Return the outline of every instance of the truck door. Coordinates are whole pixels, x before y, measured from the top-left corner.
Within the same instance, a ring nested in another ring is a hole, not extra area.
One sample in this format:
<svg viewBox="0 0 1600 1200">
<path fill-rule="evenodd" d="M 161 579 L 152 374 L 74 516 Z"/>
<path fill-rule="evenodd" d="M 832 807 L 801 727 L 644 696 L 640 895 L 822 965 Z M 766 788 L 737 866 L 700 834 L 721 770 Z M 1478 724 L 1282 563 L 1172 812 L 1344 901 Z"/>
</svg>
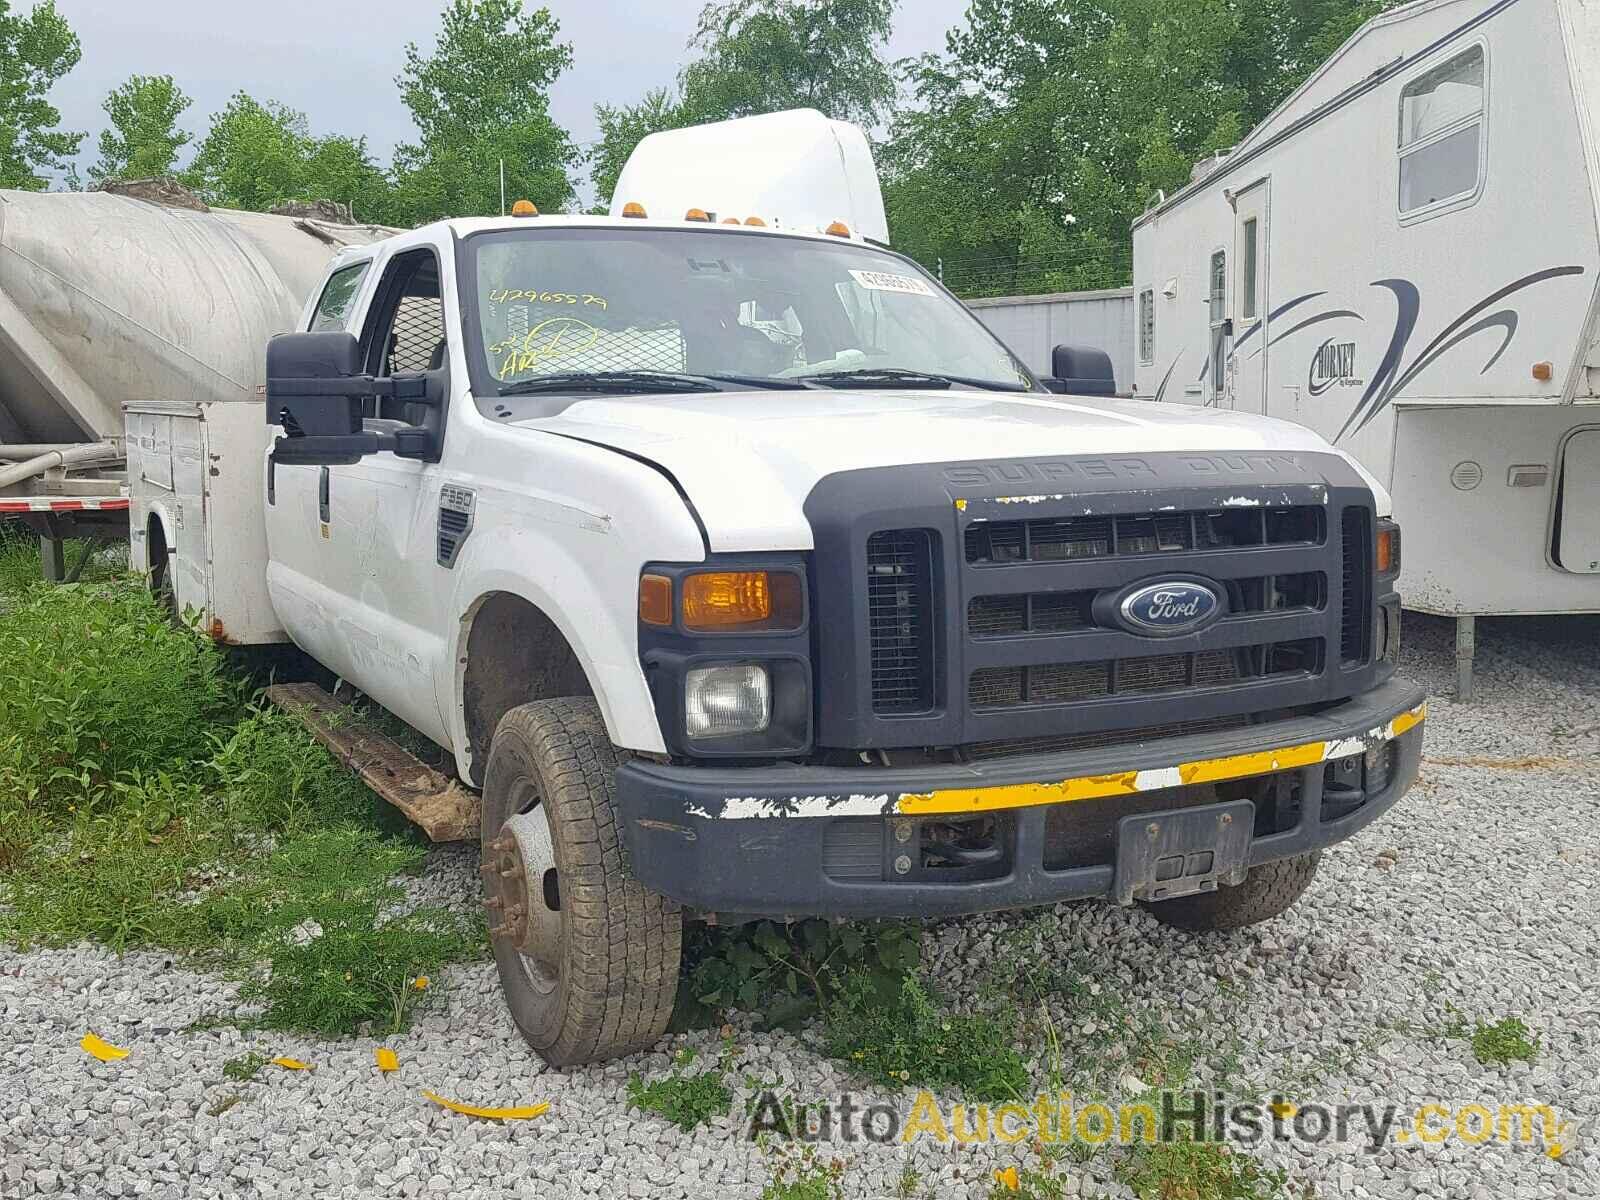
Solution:
<svg viewBox="0 0 1600 1200">
<path fill-rule="evenodd" d="M 1269 182 L 1264 178 L 1235 197 L 1234 294 L 1233 408 L 1243 411 L 1265 414 L 1268 389 L 1269 341 L 1267 291 L 1267 264 L 1269 201 Z"/>
<path fill-rule="evenodd" d="M 437 465 L 384 452 L 366 456 L 354 464 L 278 469 L 279 482 L 289 473 L 308 476 L 277 503 L 285 507 L 281 541 L 297 540 L 303 575 L 288 591 L 304 596 L 308 611 L 295 619 L 278 609 L 306 649 L 328 667 L 426 734 L 443 736 L 432 673 L 444 648 L 440 633 L 447 623 L 435 619 L 438 595 L 436 553 L 440 481 Z M 403 373 L 450 371 L 443 301 L 444 253 L 424 234 L 412 245 L 397 241 L 365 303 L 347 317 L 346 326 L 359 335 L 365 371 L 380 378 Z M 417 414 L 391 400 L 367 401 L 369 424 L 417 424 Z"/>
</svg>

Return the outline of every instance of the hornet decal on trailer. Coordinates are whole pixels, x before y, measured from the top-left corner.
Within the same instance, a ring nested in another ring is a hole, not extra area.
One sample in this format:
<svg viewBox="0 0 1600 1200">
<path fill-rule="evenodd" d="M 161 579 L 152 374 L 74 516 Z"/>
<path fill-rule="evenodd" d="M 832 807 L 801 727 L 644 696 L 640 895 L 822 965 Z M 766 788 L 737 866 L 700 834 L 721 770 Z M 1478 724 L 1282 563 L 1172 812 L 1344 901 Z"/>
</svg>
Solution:
<svg viewBox="0 0 1600 1200">
<path fill-rule="evenodd" d="M 1389 405 L 1395 396 L 1423 370 L 1455 345 L 1477 334 L 1497 327 L 1503 331 L 1502 341 L 1479 371 L 1484 374 L 1499 360 L 1516 334 L 1519 318 L 1516 311 L 1507 307 L 1479 318 L 1480 313 L 1511 294 L 1548 279 L 1584 273 L 1580 265 L 1549 268 L 1527 275 L 1493 292 L 1458 316 L 1402 371 L 1401 364 L 1420 313 L 1420 294 L 1410 281 L 1391 279 L 1375 281 L 1374 286 L 1386 287 L 1395 294 L 1399 307 L 1394 331 L 1388 348 L 1369 386 L 1333 440 L 1337 442 L 1351 432 L 1358 432 Z"/>
<path fill-rule="evenodd" d="M 1333 441 L 1366 427 L 1415 377 L 1444 354 L 1472 336 L 1493 329 L 1502 330 L 1502 340 L 1480 370 L 1486 373 L 1503 355 L 1516 334 L 1520 317 L 1514 309 L 1505 308 L 1480 316 L 1484 311 L 1512 294 L 1549 279 L 1584 274 L 1583 266 L 1570 265 L 1545 269 L 1520 278 L 1488 295 L 1451 321 L 1407 366 L 1401 367 L 1420 314 L 1421 298 L 1417 287 L 1406 279 L 1380 279 L 1371 284 L 1394 293 L 1398 307 L 1390 342 L 1370 382 L 1358 378 L 1355 342 L 1329 339 L 1318 345 L 1308 366 L 1307 385 L 1311 396 L 1321 395 L 1337 387 L 1367 386 Z M 1297 323 L 1250 352 L 1252 359 L 1267 348 L 1313 325 L 1336 319 L 1366 320 L 1360 313 L 1349 309 L 1337 309 L 1317 314 Z M 1269 313 L 1268 321 L 1327 293 L 1321 290 L 1293 298 Z M 1263 324 L 1258 321 L 1242 333 L 1232 348 L 1229 359 L 1236 359 Z M 1159 403 L 1182 355 L 1181 351 L 1165 373 L 1153 399 Z M 1208 353 L 1198 378 L 1204 379 L 1212 361 Z"/>
</svg>

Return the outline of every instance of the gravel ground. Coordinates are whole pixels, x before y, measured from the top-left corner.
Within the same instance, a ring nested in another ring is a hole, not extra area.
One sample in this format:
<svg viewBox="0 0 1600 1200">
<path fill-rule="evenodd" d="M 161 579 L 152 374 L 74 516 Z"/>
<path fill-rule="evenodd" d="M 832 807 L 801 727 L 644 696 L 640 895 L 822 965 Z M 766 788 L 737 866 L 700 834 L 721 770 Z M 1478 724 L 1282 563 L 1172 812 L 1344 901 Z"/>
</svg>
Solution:
<svg viewBox="0 0 1600 1200">
<path fill-rule="evenodd" d="M 1392 815 L 1326 856 L 1313 888 L 1286 917 L 1237 935 L 1193 938 L 1162 927 L 1143 912 L 1096 904 L 943 923 L 928 934 L 926 971 L 946 994 L 971 1003 L 995 971 L 1024 962 L 1076 972 L 1078 988 L 1048 1002 L 1069 1083 L 1084 1093 L 1136 1093 L 1176 1056 L 1197 1052 L 1196 1081 L 1244 1097 L 1282 1093 L 1299 1101 L 1393 1101 L 1399 1104 L 1544 1101 L 1582 1122 L 1588 1139 L 1555 1161 L 1537 1147 L 1397 1144 L 1300 1147 L 1270 1142 L 1254 1152 L 1326 1197 L 1542 1197 L 1600 1195 L 1600 1002 L 1594 995 L 1600 922 L 1600 620 L 1480 621 L 1480 701 L 1453 703 L 1450 626 L 1408 616 L 1405 670 L 1434 691 L 1422 782 Z M 186 1026 L 230 1006 L 230 987 L 152 954 L 115 955 L 90 946 L 23 954 L 0 948 L 0 1198 L 43 1194 L 131 1196 L 757 1196 L 772 1165 L 725 1120 L 687 1134 L 625 1105 L 628 1074 L 660 1075 L 683 1043 L 713 1062 L 721 1045 L 712 1033 L 665 1039 L 655 1053 L 597 1068 L 555 1073 L 527 1052 L 502 1008 L 491 964 L 457 967 L 435 983 L 441 998 L 394 1047 L 403 1067 L 387 1077 L 374 1070 L 372 1038 L 330 1043 Z M 907 1163 L 918 1173 L 918 1196 L 987 1196 L 994 1168 L 1019 1161 L 1017 1148 L 855 1145 L 829 1149 L 844 1161 L 847 1196 L 890 1196 Z M 725 1062 L 729 1081 L 776 1080 L 802 1100 L 853 1090 L 860 1104 L 910 1097 L 877 1095 L 815 1052 L 806 1034 L 754 1034 L 741 1025 Z M 1481 1067 L 1466 1042 L 1440 1033 L 1454 1011 L 1471 1020 L 1520 1015 L 1542 1040 L 1537 1063 Z M 467 902 L 476 886 L 474 850 L 435 851 L 417 891 Z M 442 1111 L 418 1095 L 423 1087 L 477 1105 L 552 1104 L 538 1120 L 497 1124 Z M 316 1064 L 308 1074 L 267 1067 L 253 1084 L 224 1081 L 223 1062 L 257 1046 Z M 1110 1179 L 1116 1152 L 1104 1148 L 1086 1162 L 1066 1161 L 1067 1195 L 1128 1195 Z M 76 1045 L 87 1029 L 131 1050 L 127 1060 L 101 1065 Z"/>
</svg>

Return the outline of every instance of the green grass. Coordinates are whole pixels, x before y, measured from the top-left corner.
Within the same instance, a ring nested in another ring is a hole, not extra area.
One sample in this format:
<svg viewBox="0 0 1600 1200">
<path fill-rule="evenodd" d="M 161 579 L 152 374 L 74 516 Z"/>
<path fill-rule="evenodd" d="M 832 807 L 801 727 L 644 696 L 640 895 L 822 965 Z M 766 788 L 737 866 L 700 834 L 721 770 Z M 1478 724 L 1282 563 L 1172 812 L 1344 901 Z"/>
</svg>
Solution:
<svg viewBox="0 0 1600 1200">
<path fill-rule="evenodd" d="M 1115 1177 L 1140 1200 L 1273 1200 L 1286 1195 L 1287 1177 L 1283 1171 L 1264 1169 L 1252 1156 L 1216 1142 L 1179 1141 L 1166 1143 L 1140 1143 L 1116 1166 Z"/>
<path fill-rule="evenodd" d="M 0 522 L 0 597 L 19 593 L 44 580 L 37 536 L 19 524 Z M 127 545 L 121 542 L 106 543 L 73 538 L 64 545 L 64 559 L 69 572 L 87 550 L 91 555 L 80 575 L 81 580 L 109 578 L 127 567 Z"/>
<path fill-rule="evenodd" d="M 872 978 L 863 974 L 850 978 L 824 1013 L 824 1042 L 827 1052 L 876 1082 L 893 1088 L 911 1085 L 950 1090 L 979 1099 L 1002 1101 L 1020 1098 L 1029 1092 L 1029 1076 L 1022 1058 L 1012 1046 L 1015 1024 L 1003 1013 L 957 1013 L 944 1010 L 915 976 L 907 974 L 896 991 L 885 994 Z"/>
<path fill-rule="evenodd" d="M 844 1164 L 838 1159 L 823 1160 L 813 1145 L 780 1144 L 774 1156 L 773 1177 L 761 1192 L 760 1200 L 843 1200 L 843 1186 Z"/>
<path fill-rule="evenodd" d="M 646 1083 L 637 1072 L 630 1076 L 627 1089 L 630 1107 L 657 1114 L 686 1132 L 728 1111 L 733 1096 L 725 1084 L 720 1067 L 692 1074 L 681 1069 L 690 1065 L 695 1057 L 692 1049 L 686 1047 L 675 1056 L 673 1070 L 668 1076 Z"/>
<path fill-rule="evenodd" d="M 242 999 L 261 1008 L 251 1025 L 332 1035 L 355 1032 L 366 1021 L 393 1031 L 428 997 L 414 982 L 448 962 L 482 953 L 482 923 L 434 908 L 389 917 L 405 894 L 396 879 L 419 870 L 425 850 L 412 832 L 387 833 L 377 799 L 286 715 L 257 707 L 247 686 L 212 644 L 172 625 L 139 580 L 123 579 L 12 591 L 0 615 L 0 938 L 24 945 L 93 939 L 116 949 L 165 946 L 242 979 Z"/>
<path fill-rule="evenodd" d="M 1538 1040 L 1520 1018 L 1508 1017 L 1492 1024 L 1478 1022 L 1471 1037 L 1471 1044 L 1475 1057 L 1483 1065 L 1505 1065 L 1515 1061 L 1534 1062 L 1539 1052 Z"/>
<path fill-rule="evenodd" d="M 271 1061 L 271 1056 L 262 1051 L 253 1051 L 228 1060 L 224 1064 L 222 1070 L 223 1077 L 228 1080 L 241 1083 L 253 1081 L 263 1067 Z"/>
</svg>

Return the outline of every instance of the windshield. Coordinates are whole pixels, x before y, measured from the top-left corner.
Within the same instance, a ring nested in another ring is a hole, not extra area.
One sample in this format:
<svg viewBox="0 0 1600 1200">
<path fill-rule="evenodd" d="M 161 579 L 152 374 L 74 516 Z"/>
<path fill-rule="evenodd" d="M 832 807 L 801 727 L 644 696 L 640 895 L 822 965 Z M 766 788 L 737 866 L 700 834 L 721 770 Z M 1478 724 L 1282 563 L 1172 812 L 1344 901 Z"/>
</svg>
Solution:
<svg viewBox="0 0 1600 1200">
<path fill-rule="evenodd" d="M 475 389 L 491 395 L 557 387 L 578 376 L 624 372 L 733 378 L 750 386 L 806 386 L 806 382 L 896 387 L 896 381 L 874 382 L 878 373 L 912 373 L 945 382 L 1018 390 L 1033 386 L 1023 367 L 966 309 L 906 260 L 859 244 L 737 232 L 565 227 L 472 235 L 463 255 L 470 310 L 466 318 Z"/>
</svg>

